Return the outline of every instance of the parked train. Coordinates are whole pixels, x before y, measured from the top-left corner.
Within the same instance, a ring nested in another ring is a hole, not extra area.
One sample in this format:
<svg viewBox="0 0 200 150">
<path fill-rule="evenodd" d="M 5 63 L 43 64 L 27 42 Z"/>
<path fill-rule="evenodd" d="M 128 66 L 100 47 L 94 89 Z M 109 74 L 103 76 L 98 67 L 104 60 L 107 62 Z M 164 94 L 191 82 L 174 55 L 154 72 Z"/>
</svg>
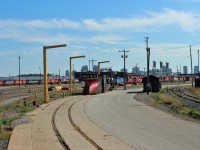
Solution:
<svg viewBox="0 0 200 150">
<path fill-rule="evenodd" d="M 164 82 L 182 82 L 189 81 L 189 77 L 182 76 L 178 77 L 171 76 L 168 76 L 164 77 L 159 77 L 159 81 Z M 142 83 L 142 77 L 140 76 L 137 77 L 131 76 L 127 78 L 129 79 L 128 80 L 127 83 L 130 84 L 137 84 L 135 85 Z M 124 80 L 119 80 L 119 79 L 117 80 L 122 82 Z"/>
<path fill-rule="evenodd" d="M 0 86 L 3 85 L 24 85 L 39 84 L 43 84 L 43 80 L 0 80 Z M 159 77 L 159 80 L 162 82 L 182 82 L 189 81 L 189 77 L 187 76 L 174 77 L 172 76 L 168 76 L 164 77 Z M 142 77 L 140 76 L 128 76 L 127 84 L 136 84 L 134 85 L 141 84 L 142 82 Z M 113 77 L 114 78 L 115 78 L 115 83 L 117 85 L 123 85 L 124 83 L 123 75 L 115 74 L 115 77 L 114 76 L 114 75 L 109 75 L 108 79 Z M 47 83 L 50 84 L 57 84 L 61 83 L 65 84 L 69 83 L 69 79 L 47 79 Z"/>
<path fill-rule="evenodd" d="M 11 85 L 20 85 L 18 84 L 22 85 L 26 85 L 37 84 L 43 84 L 43 80 L 9 80 L 11 81 L 7 80 L 0 80 L 0 85 L 8 85 L 6 86 Z M 69 79 L 47 79 L 47 83 L 50 84 L 54 84 L 65 83 L 63 84 L 69 83 Z"/>
<path fill-rule="evenodd" d="M 176 82 L 181 81 L 182 82 L 189 81 L 189 77 L 183 76 L 176 77 L 172 76 L 168 76 L 164 77 L 161 77 L 159 78 L 161 82 Z"/>
</svg>

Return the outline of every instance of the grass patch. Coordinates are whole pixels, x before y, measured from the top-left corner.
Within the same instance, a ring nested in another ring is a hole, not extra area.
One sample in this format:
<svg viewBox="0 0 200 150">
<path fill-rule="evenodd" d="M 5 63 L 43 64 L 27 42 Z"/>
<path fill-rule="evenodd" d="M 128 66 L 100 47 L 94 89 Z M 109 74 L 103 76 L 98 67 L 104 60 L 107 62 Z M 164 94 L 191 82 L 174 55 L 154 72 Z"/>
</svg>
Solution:
<svg viewBox="0 0 200 150">
<path fill-rule="evenodd" d="M 168 92 L 168 87 L 160 89 L 160 93 L 164 93 Z"/>
<path fill-rule="evenodd" d="M 31 111 L 35 109 L 35 108 L 36 107 L 31 104 L 27 104 L 27 106 L 21 106 L 17 107 L 16 111 L 17 109 L 17 112 L 21 113 L 25 113 Z"/>
<path fill-rule="evenodd" d="M 160 90 L 162 91 L 154 95 L 153 96 L 153 97 L 158 104 L 161 104 L 165 106 L 171 110 L 172 110 L 178 114 L 182 116 L 185 116 L 200 120 L 200 111 L 197 110 L 193 108 L 185 107 L 182 103 L 182 102 L 178 100 L 174 97 L 173 96 L 166 93 L 165 90 Z"/>
<path fill-rule="evenodd" d="M 4 140 L 8 140 L 10 138 L 11 132 L 6 130 L 1 130 L 0 139 Z"/>
<path fill-rule="evenodd" d="M 199 97 L 200 97 L 200 88 L 188 87 L 190 88 L 187 88 L 189 92 Z"/>
<path fill-rule="evenodd" d="M 200 111 L 190 108 L 186 107 L 184 107 L 181 111 L 180 109 L 180 113 L 183 115 L 192 117 L 196 119 L 199 118 L 200 120 Z"/>
<path fill-rule="evenodd" d="M 183 106 L 183 104 L 179 101 L 175 99 L 175 98 L 170 95 L 166 94 L 168 93 L 163 93 L 159 92 L 161 93 L 156 94 L 153 96 L 154 98 L 159 104 L 168 105 L 168 106 L 171 105 L 173 109 L 178 110 L 176 109 L 181 109 Z"/>
<path fill-rule="evenodd" d="M 4 107 L 2 106 L 0 106 L 0 112 L 3 112 L 4 111 Z"/>
</svg>

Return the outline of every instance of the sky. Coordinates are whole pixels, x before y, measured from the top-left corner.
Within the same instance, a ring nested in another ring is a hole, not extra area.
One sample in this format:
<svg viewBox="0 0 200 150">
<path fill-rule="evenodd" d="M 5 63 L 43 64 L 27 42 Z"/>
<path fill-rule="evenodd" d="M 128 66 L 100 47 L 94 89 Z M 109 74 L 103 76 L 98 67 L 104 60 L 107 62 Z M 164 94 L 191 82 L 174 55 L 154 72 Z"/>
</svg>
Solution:
<svg viewBox="0 0 200 150">
<path fill-rule="evenodd" d="M 150 48 L 150 69 L 153 65 L 153 61 L 156 61 L 156 67 L 159 68 L 159 62 L 162 61 L 164 63 L 169 62 L 169 66 L 175 73 L 177 70 L 177 66 L 187 66 L 190 73 L 190 50 L 189 45 L 191 45 L 192 59 L 193 66 L 198 66 L 198 57 L 197 50 L 200 49 L 200 0 L 124 0 L 122 1 L 110 0 L 30 0 L 5 0 L 0 0 L 0 69 L 0 77 L 19 75 L 19 61 L 18 56 L 20 56 L 20 70 L 21 74 L 29 74 L 40 73 L 40 67 L 43 74 L 43 46 L 47 46 L 61 44 L 67 44 L 67 46 L 62 48 L 49 49 L 47 52 L 48 72 L 58 74 L 60 68 L 61 76 L 67 70 L 69 70 L 69 57 L 76 56 L 85 55 L 85 58 L 73 59 L 74 69 L 79 71 L 83 65 L 89 65 L 89 60 L 95 59 L 94 65 L 101 61 L 111 61 L 100 65 L 104 68 L 111 68 L 117 72 L 124 67 L 123 59 L 119 50 L 127 50 L 126 67 L 130 73 L 133 67 L 137 66 L 142 70 L 147 67 L 146 60 L 146 45 L 144 37 L 149 37 L 148 44 Z"/>
</svg>

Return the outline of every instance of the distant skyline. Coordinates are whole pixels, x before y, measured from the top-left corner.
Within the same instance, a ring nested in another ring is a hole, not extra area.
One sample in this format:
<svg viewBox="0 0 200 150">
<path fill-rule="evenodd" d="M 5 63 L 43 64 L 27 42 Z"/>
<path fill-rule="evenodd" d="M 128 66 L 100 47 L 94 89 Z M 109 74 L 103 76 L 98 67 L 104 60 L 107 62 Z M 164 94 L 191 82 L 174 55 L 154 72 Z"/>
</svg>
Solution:
<svg viewBox="0 0 200 150">
<path fill-rule="evenodd" d="M 102 65 L 102 67 L 112 67 L 113 70 L 119 70 L 123 68 L 123 59 L 118 51 L 125 49 L 130 51 L 126 60 L 126 67 L 129 71 L 136 66 L 140 67 L 141 69 L 146 68 L 146 44 L 143 37 L 149 37 L 149 46 L 151 50 L 150 69 L 153 65 L 153 61 L 156 61 L 158 67 L 159 62 L 169 62 L 169 68 L 176 72 L 176 66 L 188 66 L 188 73 L 190 73 L 190 52 L 189 45 L 192 45 L 192 52 L 193 66 L 198 66 L 198 61 L 197 50 L 200 50 L 200 0 L 156 0 L 152 1 L 146 0 L 138 0 L 134 1 L 130 0 L 119 1 L 113 0 L 61 0 L 57 1 L 45 0 L 32 0 L 28 1 L 24 0 L 16 1 L 7 0 L 1 1 L 0 10 L 0 69 L 0 77 L 9 75 L 13 76 L 18 75 L 18 56 L 21 56 L 21 74 L 38 73 L 43 72 L 43 46 L 58 44 L 67 44 L 67 47 L 48 50 L 48 73 L 58 73 L 60 68 L 61 74 L 65 74 L 65 70 L 69 70 L 69 56 L 86 55 L 85 59 L 73 59 L 75 70 L 81 70 L 82 64 L 88 64 L 88 60 L 92 59 L 97 60 L 94 64 L 96 65 L 98 61 L 111 61 Z"/>
</svg>

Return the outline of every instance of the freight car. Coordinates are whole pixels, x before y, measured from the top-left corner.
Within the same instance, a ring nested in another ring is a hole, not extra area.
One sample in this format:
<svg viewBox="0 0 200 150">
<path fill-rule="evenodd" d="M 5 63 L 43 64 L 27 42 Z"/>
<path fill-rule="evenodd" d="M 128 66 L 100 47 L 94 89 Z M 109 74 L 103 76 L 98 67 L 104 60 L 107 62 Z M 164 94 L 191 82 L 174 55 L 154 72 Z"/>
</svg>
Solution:
<svg viewBox="0 0 200 150">
<path fill-rule="evenodd" d="M 10 86 L 8 85 L 14 85 L 14 80 L 10 81 L 4 80 L 2 85 Z"/>
<path fill-rule="evenodd" d="M 128 84 L 135 84 L 136 85 L 142 83 L 142 77 L 138 76 L 139 77 L 131 76 L 128 78 Z"/>
<path fill-rule="evenodd" d="M 5 86 L 12 85 L 20 85 L 18 84 L 23 85 L 28 85 L 39 84 L 43 84 L 43 80 L 0 80 L 0 85 L 7 85 Z M 47 83 L 50 84 L 57 84 L 64 83 L 68 83 L 69 80 L 67 79 L 47 79 Z"/>
<path fill-rule="evenodd" d="M 176 77 L 172 76 L 164 76 L 166 77 L 161 77 L 158 79 L 162 82 L 179 82 L 179 81 L 183 82 L 187 81 L 187 77 L 183 76 Z"/>
<path fill-rule="evenodd" d="M 0 85 L 3 85 L 4 83 L 4 81 L 2 80 L 0 80 Z"/>
</svg>

